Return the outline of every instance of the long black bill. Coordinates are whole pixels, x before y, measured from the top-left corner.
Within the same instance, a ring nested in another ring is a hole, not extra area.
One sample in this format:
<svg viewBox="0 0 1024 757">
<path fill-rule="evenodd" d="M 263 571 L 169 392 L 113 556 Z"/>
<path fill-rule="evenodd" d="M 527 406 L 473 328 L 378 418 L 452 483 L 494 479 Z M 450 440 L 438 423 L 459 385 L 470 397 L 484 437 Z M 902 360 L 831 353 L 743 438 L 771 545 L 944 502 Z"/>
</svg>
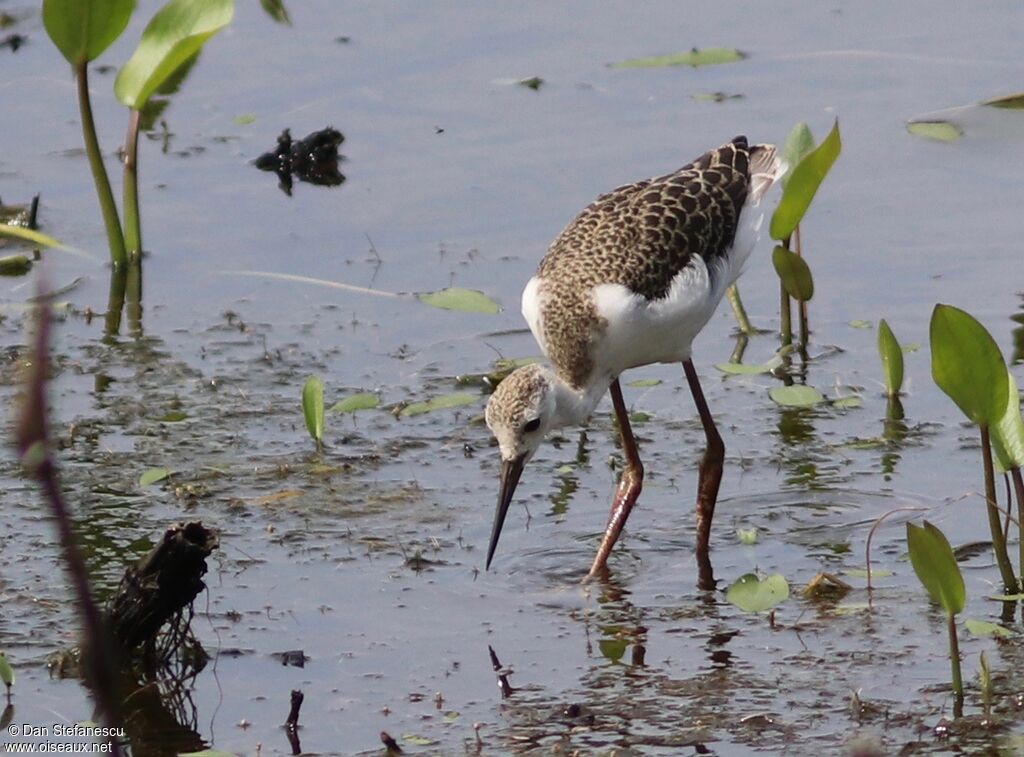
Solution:
<svg viewBox="0 0 1024 757">
<path fill-rule="evenodd" d="M 489 569 L 497 545 L 507 512 L 526 461 L 525 454 L 511 460 L 503 460 L 500 478 L 500 487 L 496 511 L 485 566 L 485 570 Z"/>
</svg>

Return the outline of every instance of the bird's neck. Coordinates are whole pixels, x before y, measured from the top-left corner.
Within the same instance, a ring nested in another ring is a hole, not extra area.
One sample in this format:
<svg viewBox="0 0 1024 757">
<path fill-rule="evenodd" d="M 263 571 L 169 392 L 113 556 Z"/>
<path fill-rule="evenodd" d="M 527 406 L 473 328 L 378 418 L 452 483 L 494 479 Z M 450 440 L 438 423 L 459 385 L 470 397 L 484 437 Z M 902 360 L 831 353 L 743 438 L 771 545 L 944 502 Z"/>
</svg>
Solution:
<svg viewBox="0 0 1024 757">
<path fill-rule="evenodd" d="M 553 382 L 555 405 L 555 421 L 554 426 L 563 426 L 584 425 L 589 419 L 593 411 L 606 392 L 611 382 L 611 378 L 605 379 L 598 379 L 580 389 L 576 389 L 556 375 Z"/>
</svg>

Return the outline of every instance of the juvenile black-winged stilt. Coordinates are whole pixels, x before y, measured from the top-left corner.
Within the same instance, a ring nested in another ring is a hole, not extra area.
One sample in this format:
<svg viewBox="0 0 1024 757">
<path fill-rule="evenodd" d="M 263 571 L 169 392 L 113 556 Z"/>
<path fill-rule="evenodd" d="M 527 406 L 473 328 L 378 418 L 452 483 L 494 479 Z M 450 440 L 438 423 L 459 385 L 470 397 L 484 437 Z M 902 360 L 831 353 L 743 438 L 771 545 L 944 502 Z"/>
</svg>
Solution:
<svg viewBox="0 0 1024 757">
<path fill-rule="evenodd" d="M 727 288 L 735 281 L 761 234 L 764 219 L 763 196 L 785 171 L 773 145 L 749 145 L 742 135 L 670 174 L 622 186 L 599 197 L 561 231 L 522 294 L 522 312 L 552 367 L 532 365 L 517 369 L 499 385 L 487 404 L 486 421 L 498 441 L 502 459 L 500 491 L 485 565 L 489 568 L 521 472 L 548 432 L 563 426 L 584 424 L 609 387 L 621 434 L 626 461 L 603 538 L 588 575 L 600 574 L 640 492 L 644 473 L 617 377 L 623 370 L 653 363 L 682 362 L 708 443 L 700 467 L 696 508 L 697 554 L 701 586 L 714 586 L 709 555 L 710 528 L 722 474 L 724 445 L 709 411 L 691 357 L 691 343 L 710 318 Z"/>
</svg>

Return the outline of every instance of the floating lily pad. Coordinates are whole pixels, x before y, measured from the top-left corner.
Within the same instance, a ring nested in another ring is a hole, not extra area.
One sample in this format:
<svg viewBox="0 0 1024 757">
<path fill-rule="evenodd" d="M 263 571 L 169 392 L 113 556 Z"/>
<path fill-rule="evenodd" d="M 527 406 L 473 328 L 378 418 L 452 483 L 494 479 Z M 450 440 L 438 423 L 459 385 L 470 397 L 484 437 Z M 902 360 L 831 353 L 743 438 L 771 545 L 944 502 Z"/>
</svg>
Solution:
<svg viewBox="0 0 1024 757">
<path fill-rule="evenodd" d="M 166 479 L 171 475 L 171 469 L 164 467 L 156 467 L 148 469 L 141 474 L 139 481 L 139 487 L 145 487 Z"/>
<path fill-rule="evenodd" d="M 627 387 L 640 388 L 647 388 L 656 386 L 661 384 L 663 380 L 657 379 L 639 379 L 627 383 Z"/>
<path fill-rule="evenodd" d="M 867 579 L 868 575 L 868 570 L 861 568 L 849 568 L 843 570 L 843 574 L 848 576 Z M 870 573 L 872 579 L 890 577 L 894 575 L 892 571 L 885 569 L 872 569 Z"/>
<path fill-rule="evenodd" d="M 756 527 L 752 527 L 750 528 L 736 528 L 736 534 L 737 538 L 742 545 L 753 545 L 757 543 L 758 539 L 758 531 Z"/>
<path fill-rule="evenodd" d="M 402 408 L 399 412 L 399 417 L 411 417 L 439 410 L 453 408 L 475 404 L 479 401 L 481 395 L 474 393 L 454 393 L 433 398 L 429 400 L 411 403 Z"/>
<path fill-rule="evenodd" d="M 433 292 L 416 294 L 419 300 L 433 307 L 441 309 L 469 312 L 493 314 L 500 312 L 501 308 L 496 302 L 480 291 L 457 287 L 453 287 Z"/>
<path fill-rule="evenodd" d="M 964 131 L 959 125 L 946 121 L 938 120 L 934 121 L 912 121 L 907 123 L 906 128 L 908 132 L 916 136 L 943 142 L 953 142 L 963 137 Z"/>
<path fill-rule="evenodd" d="M 813 387 L 801 385 L 793 385 L 791 386 L 780 386 L 772 387 L 769 391 L 770 398 L 779 405 L 787 407 L 809 407 L 822 403 L 825 399 L 821 392 Z"/>
<path fill-rule="evenodd" d="M 1010 630 L 1000 624 L 971 618 L 965 621 L 965 626 L 971 634 L 977 637 L 985 637 L 1008 638 L 1013 637 L 1015 634 Z"/>
<path fill-rule="evenodd" d="M 181 411 L 169 411 L 159 418 L 159 421 L 169 423 L 175 423 L 184 421 L 188 417 L 186 412 Z"/>
<path fill-rule="evenodd" d="M 1005 109 L 1018 110 L 1024 109 L 1024 92 L 990 99 L 982 102 L 981 105 Z"/>
<path fill-rule="evenodd" d="M 613 662 L 617 662 L 622 659 L 628 646 L 628 642 L 625 639 L 613 638 L 611 639 L 600 639 L 598 643 L 599 649 L 603 657 Z"/>
<path fill-rule="evenodd" d="M 635 411 L 629 414 L 630 422 L 634 424 L 641 425 L 650 421 L 653 416 L 649 413 L 642 411 Z"/>
<path fill-rule="evenodd" d="M 851 396 L 841 397 L 831 401 L 831 405 L 835 408 L 842 409 L 851 409 L 863 406 L 863 402 L 861 397 L 853 395 Z"/>
<path fill-rule="evenodd" d="M 726 596 L 727 601 L 746 612 L 761 612 L 769 610 L 786 600 L 789 596 L 789 584 L 781 574 L 774 574 L 761 579 L 755 574 L 749 573 L 742 576 L 728 588 Z"/>
<path fill-rule="evenodd" d="M 330 412 L 335 413 L 354 413 L 363 410 L 378 408 L 381 400 L 377 394 L 369 392 L 361 392 L 346 398 L 336 403 L 330 408 Z"/>
<path fill-rule="evenodd" d="M 871 321 L 860 319 L 855 319 L 848 322 L 851 327 L 858 329 L 865 330 L 873 328 L 873 324 Z"/>
<path fill-rule="evenodd" d="M 734 48 L 718 47 L 710 47 L 701 49 L 695 48 L 685 52 L 627 60 L 610 65 L 614 68 L 633 68 L 675 66 L 684 65 L 695 67 L 730 63 L 745 59 L 748 55 Z"/>
<path fill-rule="evenodd" d="M 243 114 L 236 116 L 233 120 L 236 125 L 242 126 L 251 124 L 256 121 L 256 116 L 252 114 Z"/>
</svg>

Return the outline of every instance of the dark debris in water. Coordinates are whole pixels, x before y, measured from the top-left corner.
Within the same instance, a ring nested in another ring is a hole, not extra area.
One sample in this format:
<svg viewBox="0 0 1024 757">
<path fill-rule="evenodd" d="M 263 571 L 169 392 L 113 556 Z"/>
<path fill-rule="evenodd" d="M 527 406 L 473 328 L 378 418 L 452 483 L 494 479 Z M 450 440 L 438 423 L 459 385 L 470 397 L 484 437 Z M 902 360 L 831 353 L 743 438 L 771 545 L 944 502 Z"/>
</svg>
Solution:
<svg viewBox="0 0 1024 757">
<path fill-rule="evenodd" d="M 289 129 L 284 129 L 278 138 L 276 149 L 260 156 L 255 162 L 257 169 L 275 172 L 279 179 L 279 186 L 286 195 L 291 196 L 294 177 L 301 181 L 320 186 L 338 186 L 346 180 L 338 168 L 338 164 L 343 158 L 339 154 L 338 149 L 344 138 L 341 132 L 331 127 L 311 133 L 301 140 L 293 140 Z"/>
</svg>

